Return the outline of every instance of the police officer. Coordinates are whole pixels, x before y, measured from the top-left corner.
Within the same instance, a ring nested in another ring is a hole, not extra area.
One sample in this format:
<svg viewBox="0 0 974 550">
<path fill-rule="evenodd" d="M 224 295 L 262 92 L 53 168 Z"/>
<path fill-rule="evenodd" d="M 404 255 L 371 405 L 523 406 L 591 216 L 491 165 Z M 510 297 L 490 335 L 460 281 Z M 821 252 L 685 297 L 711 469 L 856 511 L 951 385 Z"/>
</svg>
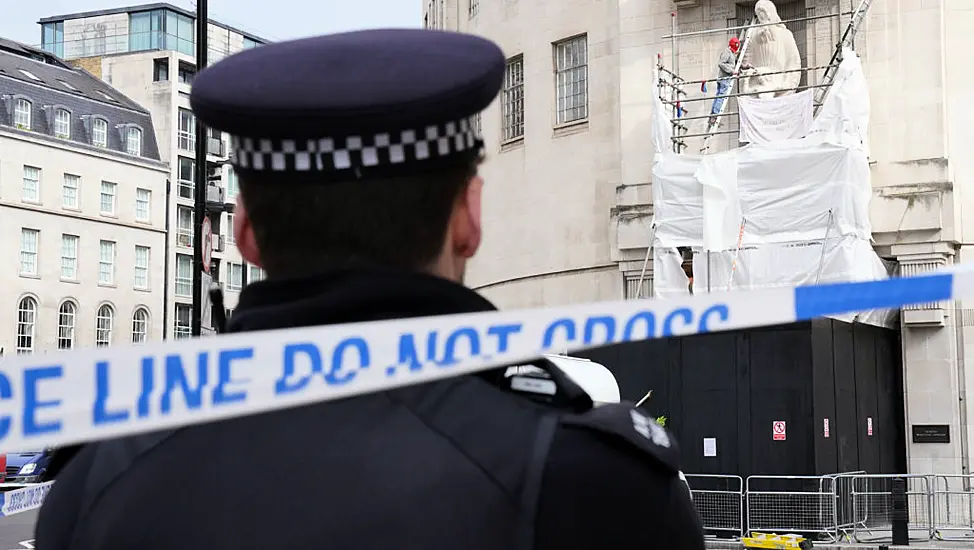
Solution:
<svg viewBox="0 0 974 550">
<path fill-rule="evenodd" d="M 487 550 L 653 548 L 703 550 L 702 530 L 678 471 L 678 450 L 666 431 L 627 404 L 598 406 L 559 369 L 540 361 L 555 390 L 533 396 L 513 390 L 505 369 L 330 402 L 89 445 L 75 455 L 60 474 L 39 516 L 35 543 L 40 550 L 332 548 L 346 550 Z M 476 173 L 484 143 L 472 121 L 499 94 L 506 60 L 494 43 L 471 35 L 416 29 L 351 32 L 273 44 L 237 54 L 199 73 L 193 85 L 191 107 L 205 124 L 230 133 L 240 188 L 233 233 L 243 258 L 266 269 L 267 279 L 246 287 L 228 327 L 231 333 L 493 310 L 492 304 L 462 285 L 465 265 L 478 249 L 482 232 L 481 196 L 485 183 Z"/>
</svg>

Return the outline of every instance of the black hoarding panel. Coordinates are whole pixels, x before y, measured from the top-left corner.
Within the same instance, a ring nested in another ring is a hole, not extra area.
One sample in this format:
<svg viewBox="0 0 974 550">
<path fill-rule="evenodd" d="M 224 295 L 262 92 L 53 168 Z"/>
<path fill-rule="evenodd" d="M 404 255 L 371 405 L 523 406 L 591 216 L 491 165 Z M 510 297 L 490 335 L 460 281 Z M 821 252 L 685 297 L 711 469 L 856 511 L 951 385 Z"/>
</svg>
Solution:
<svg viewBox="0 0 974 550">
<path fill-rule="evenodd" d="M 811 346 L 812 352 L 813 424 L 815 447 L 815 474 L 819 475 L 838 472 L 837 438 L 834 429 L 836 415 L 834 377 L 833 334 L 832 319 L 819 319 L 812 322 Z"/>
<path fill-rule="evenodd" d="M 880 450 L 878 432 L 882 429 L 890 429 L 892 426 L 880 426 L 878 419 L 878 383 L 876 359 L 876 336 L 880 329 L 856 322 L 853 326 L 855 357 L 857 419 L 856 430 L 858 441 L 859 464 L 857 469 L 869 472 L 877 472 L 881 471 Z"/>
<path fill-rule="evenodd" d="M 836 439 L 838 462 L 838 471 L 843 472 L 857 471 L 859 460 L 857 430 L 856 382 L 855 373 L 855 354 L 852 324 L 833 321 L 833 352 L 834 364 L 836 417 L 832 432 Z"/>
<path fill-rule="evenodd" d="M 751 377 L 752 459 L 750 471 L 755 474 L 772 475 L 804 475 L 812 472 L 814 467 L 813 442 L 811 435 L 811 351 L 810 324 L 804 323 L 750 332 Z"/>
<path fill-rule="evenodd" d="M 892 330 L 875 328 L 877 383 L 877 413 L 879 425 L 876 432 L 879 439 L 880 455 L 879 473 L 894 473 L 906 471 L 906 448 L 904 411 L 905 401 L 901 381 L 903 372 L 901 358 L 899 332 Z"/>
<path fill-rule="evenodd" d="M 698 473 L 729 472 L 739 471 L 740 439 L 738 431 L 738 390 L 735 364 L 737 335 L 732 332 L 682 338 L 682 357 L 681 382 L 683 399 L 680 407 L 674 408 L 673 413 L 669 418 L 678 434 L 685 471 Z"/>
</svg>

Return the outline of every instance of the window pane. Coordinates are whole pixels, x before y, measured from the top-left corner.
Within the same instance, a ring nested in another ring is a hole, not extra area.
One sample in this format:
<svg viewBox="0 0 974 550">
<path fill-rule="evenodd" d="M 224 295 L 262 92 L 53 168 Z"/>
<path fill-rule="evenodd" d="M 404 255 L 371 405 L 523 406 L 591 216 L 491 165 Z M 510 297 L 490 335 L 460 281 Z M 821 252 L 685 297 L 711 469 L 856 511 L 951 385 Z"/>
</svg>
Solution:
<svg viewBox="0 0 974 550">
<path fill-rule="evenodd" d="M 30 229 L 22 228 L 20 259 L 20 272 L 24 275 L 38 275 L 38 250 L 39 230 Z"/>
<path fill-rule="evenodd" d="M 94 119 L 92 126 L 92 142 L 95 146 L 102 147 L 107 147 L 107 122 L 102 119 Z"/>
<path fill-rule="evenodd" d="M 111 345 L 111 341 L 114 321 L 114 312 L 109 305 L 104 305 L 99 308 L 96 319 L 96 347 L 105 347 Z"/>
<path fill-rule="evenodd" d="M 71 208 L 78 208 L 78 192 L 80 185 L 80 178 L 81 177 L 69 174 L 64 174 L 64 179 L 62 189 L 62 203 L 64 207 Z"/>
<path fill-rule="evenodd" d="M 66 139 L 70 137 L 70 113 L 66 110 L 62 109 L 58 109 L 56 113 L 54 129 L 55 136 L 61 138 Z"/>
<path fill-rule="evenodd" d="M 146 310 L 142 309 L 138 309 L 133 315 L 132 334 L 132 342 L 138 344 L 143 343 L 147 340 L 148 328 L 148 314 Z"/>
<path fill-rule="evenodd" d="M 117 184 L 103 181 L 101 184 L 100 199 L 100 212 L 103 214 L 113 215 L 115 213 L 116 195 Z"/>
<path fill-rule="evenodd" d="M 176 263 L 175 295 L 183 297 L 192 297 L 192 289 L 193 277 L 192 273 L 193 261 L 192 257 L 178 253 Z"/>
<path fill-rule="evenodd" d="M 61 278 L 68 280 L 77 280 L 77 261 L 79 238 L 80 237 L 66 234 L 62 236 L 61 259 Z"/>
<path fill-rule="evenodd" d="M 116 242 L 100 240 L 99 263 L 99 283 L 109 285 L 114 284 L 116 249 Z"/>
<path fill-rule="evenodd" d="M 39 187 L 40 183 L 41 171 L 39 168 L 28 166 L 24 166 L 22 197 L 25 201 L 39 202 L 40 198 L 40 192 Z"/>
<path fill-rule="evenodd" d="M 34 352 L 35 325 L 36 323 L 37 302 L 32 298 L 26 297 L 21 300 L 18 309 L 18 317 L 16 348 L 16 354 L 22 354 Z"/>
<path fill-rule="evenodd" d="M 149 271 L 150 251 L 148 247 L 140 246 L 136 246 L 135 253 L 135 279 L 134 284 L 136 289 L 145 289 L 149 288 Z"/>
<path fill-rule="evenodd" d="M 73 349 L 74 337 L 75 319 L 76 309 L 73 303 L 69 302 L 65 302 L 59 307 L 58 322 L 58 349 Z"/>
</svg>

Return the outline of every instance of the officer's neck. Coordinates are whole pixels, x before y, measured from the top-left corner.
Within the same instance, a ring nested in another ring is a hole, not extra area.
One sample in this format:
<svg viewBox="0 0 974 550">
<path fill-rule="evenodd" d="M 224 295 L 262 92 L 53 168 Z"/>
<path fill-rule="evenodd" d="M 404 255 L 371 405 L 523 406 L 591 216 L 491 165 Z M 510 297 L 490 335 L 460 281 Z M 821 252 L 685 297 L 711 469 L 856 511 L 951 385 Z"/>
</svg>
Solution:
<svg viewBox="0 0 974 550">
<path fill-rule="evenodd" d="M 427 267 L 424 271 L 430 274 L 460 284 L 464 281 L 466 259 L 447 254 L 443 254 Z"/>
</svg>

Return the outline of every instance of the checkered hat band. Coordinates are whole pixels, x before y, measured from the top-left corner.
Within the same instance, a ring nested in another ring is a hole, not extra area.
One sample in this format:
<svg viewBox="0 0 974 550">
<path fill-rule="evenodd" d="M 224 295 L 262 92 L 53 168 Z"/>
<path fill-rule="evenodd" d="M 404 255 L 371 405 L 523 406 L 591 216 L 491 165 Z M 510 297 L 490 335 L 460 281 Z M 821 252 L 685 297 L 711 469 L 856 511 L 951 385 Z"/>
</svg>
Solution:
<svg viewBox="0 0 974 550">
<path fill-rule="evenodd" d="M 474 124 L 474 116 L 457 121 L 427 126 L 421 129 L 408 130 L 367 135 L 354 135 L 338 138 L 327 138 L 296 140 L 282 139 L 262 139 L 232 136 L 231 141 L 235 157 L 233 163 L 241 168 L 257 171 L 280 172 L 327 172 L 402 164 L 444 157 L 472 150 L 482 145 L 482 140 Z"/>
</svg>

